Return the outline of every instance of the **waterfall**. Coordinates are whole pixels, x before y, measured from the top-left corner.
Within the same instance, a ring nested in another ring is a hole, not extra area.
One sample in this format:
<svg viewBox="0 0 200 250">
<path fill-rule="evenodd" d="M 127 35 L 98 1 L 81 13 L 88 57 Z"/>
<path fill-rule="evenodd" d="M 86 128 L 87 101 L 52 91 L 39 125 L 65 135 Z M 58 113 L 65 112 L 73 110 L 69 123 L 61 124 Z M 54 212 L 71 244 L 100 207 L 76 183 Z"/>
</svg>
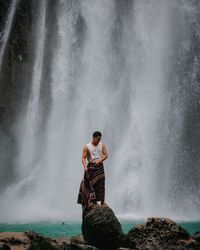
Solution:
<svg viewBox="0 0 200 250">
<path fill-rule="evenodd" d="M 18 129 L 17 139 L 19 151 L 18 156 L 16 159 L 16 168 L 15 170 L 18 183 L 10 186 L 4 194 L 9 203 L 13 200 L 17 200 L 18 205 L 20 208 L 20 200 L 23 195 L 29 193 L 32 189 L 35 181 L 37 177 L 37 170 L 40 165 L 37 166 L 36 161 L 35 152 L 36 154 L 37 144 L 38 130 L 40 123 L 40 108 L 39 104 L 40 92 L 42 81 L 43 56 L 44 52 L 45 38 L 45 31 L 46 33 L 45 24 L 46 1 L 42 1 L 38 9 L 38 20 L 37 25 L 35 31 L 36 36 L 35 43 L 35 59 L 32 71 L 31 81 L 31 93 L 24 111 L 24 112 L 19 115 L 20 123 L 20 129 Z M 2 204 L 4 211 L 6 211 L 5 204 Z M 11 219 L 11 221 L 13 216 L 9 215 Z"/>
<path fill-rule="evenodd" d="M 83 169 L 81 158 L 83 146 L 91 140 L 93 130 L 102 131 L 102 141 L 107 147 L 109 157 L 104 163 L 106 178 L 106 201 L 120 219 L 139 219 L 151 216 L 162 216 L 177 220 L 199 220 L 200 197 L 198 179 L 200 175 L 198 168 L 198 139 L 194 146 L 186 136 L 187 130 L 195 138 L 199 136 L 187 129 L 190 114 L 198 117 L 199 104 L 198 99 L 200 90 L 198 80 L 199 58 L 197 53 L 199 37 L 198 26 L 200 22 L 198 18 L 200 5 L 195 2 L 184 0 L 159 1 L 155 0 L 124 0 L 84 0 L 58 0 L 54 6 L 54 14 L 50 24 L 47 18 L 49 1 L 41 1 L 37 15 L 36 38 L 33 42 L 35 50 L 35 60 L 32 70 L 30 95 L 27 99 L 27 104 L 22 114 L 18 114 L 19 123 L 16 134 L 18 149 L 15 170 L 18 177 L 17 181 L 7 187 L 0 195 L 0 221 L 33 221 L 49 219 L 56 220 L 81 220 L 81 206 L 76 203 L 80 182 L 83 176 Z M 44 116 L 42 102 L 43 97 L 48 98 L 49 108 Z M 47 39 L 47 31 L 49 35 L 52 39 Z"/>
<path fill-rule="evenodd" d="M 19 119 L 24 119 L 24 123 L 22 129 L 23 133 L 19 135 L 18 141 L 20 149 L 21 150 L 18 157 L 17 166 L 17 170 L 20 179 L 29 178 L 33 171 L 36 166 L 35 165 L 34 152 L 37 147 L 36 141 L 38 129 L 40 121 L 40 108 L 39 104 L 40 90 L 42 82 L 42 76 L 43 60 L 45 36 L 45 19 L 46 5 L 46 1 L 42 1 L 40 9 L 38 14 L 39 18 L 36 29 L 37 39 L 35 43 L 37 45 L 35 46 L 36 54 L 35 61 L 33 67 L 31 85 L 31 94 L 28 101 L 25 113 L 25 117 Z"/>
<path fill-rule="evenodd" d="M 2 63 L 3 59 L 6 46 L 9 36 L 11 30 L 12 24 L 14 17 L 17 4 L 18 1 L 17 0 L 13 0 L 9 8 L 8 18 L 7 18 L 4 30 L 2 37 L 0 51 L 0 73 L 1 71 Z"/>
</svg>

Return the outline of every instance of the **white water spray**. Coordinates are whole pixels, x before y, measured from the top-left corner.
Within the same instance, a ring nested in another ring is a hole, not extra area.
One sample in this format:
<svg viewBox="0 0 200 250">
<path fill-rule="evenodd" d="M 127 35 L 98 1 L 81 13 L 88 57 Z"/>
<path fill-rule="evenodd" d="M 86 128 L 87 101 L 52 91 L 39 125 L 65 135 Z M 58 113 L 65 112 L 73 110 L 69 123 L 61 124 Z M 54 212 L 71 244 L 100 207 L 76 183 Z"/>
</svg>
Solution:
<svg viewBox="0 0 200 250">
<path fill-rule="evenodd" d="M 103 133 L 102 140 L 107 146 L 109 157 L 105 162 L 106 182 L 106 200 L 120 218 L 133 219 L 140 219 L 149 216 L 164 216 L 173 219 L 183 219 L 187 220 L 198 219 L 198 207 L 193 204 L 188 210 L 187 217 L 184 216 L 185 211 L 175 211 L 177 201 L 181 202 L 178 195 L 171 199 L 169 183 L 173 186 L 177 184 L 170 181 L 170 174 L 175 162 L 173 153 L 176 149 L 176 145 L 170 137 L 174 134 L 181 137 L 182 121 L 182 114 L 176 114 L 175 124 L 171 131 L 169 118 L 171 109 L 177 110 L 171 104 L 171 100 L 174 94 L 169 85 L 169 72 L 172 61 L 174 28 L 171 20 L 173 11 L 180 9 L 191 16 L 193 11 L 181 5 L 184 1 L 160 1 L 154 0 L 146 1 L 140 0 L 131 2 L 99 0 L 75 1 L 68 1 L 60 0 L 57 4 L 55 20 L 57 27 L 52 45 L 52 56 L 51 61 L 49 98 L 51 105 L 45 135 L 47 139 L 45 149 L 40 146 L 35 132 L 41 118 L 39 99 L 43 67 L 43 55 L 45 47 L 45 20 L 46 2 L 42 1 L 38 23 L 36 49 L 36 56 L 33 71 L 31 94 L 27 105 L 25 122 L 18 137 L 19 145 L 19 155 L 16 168 L 20 181 L 9 186 L 0 197 L 0 221 L 12 221 L 52 219 L 75 220 L 81 218 L 81 207 L 76 203 L 80 182 L 83 175 L 83 167 L 81 161 L 82 148 L 91 138 L 93 131 L 99 130 Z M 34 154 L 37 147 L 43 154 L 41 162 L 35 162 Z M 15 203 L 15 213 L 12 209 L 11 203 Z M 191 200 L 197 199 L 190 193 Z"/>
</svg>

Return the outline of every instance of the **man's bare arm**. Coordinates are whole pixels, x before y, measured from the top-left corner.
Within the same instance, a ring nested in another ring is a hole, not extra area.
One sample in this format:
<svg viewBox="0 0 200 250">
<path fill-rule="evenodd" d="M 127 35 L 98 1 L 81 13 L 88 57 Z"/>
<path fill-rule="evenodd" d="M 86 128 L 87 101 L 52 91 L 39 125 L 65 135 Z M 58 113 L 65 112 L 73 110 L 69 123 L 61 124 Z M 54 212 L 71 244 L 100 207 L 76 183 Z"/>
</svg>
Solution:
<svg viewBox="0 0 200 250">
<path fill-rule="evenodd" d="M 101 163 L 107 158 L 108 158 L 108 154 L 107 149 L 105 145 L 106 144 L 102 144 L 102 153 L 103 155 L 100 161 L 98 162 Z"/>
<path fill-rule="evenodd" d="M 85 145 L 83 149 L 82 156 L 82 163 L 84 167 L 84 170 L 88 171 L 87 170 L 87 166 L 86 161 L 87 153 L 88 149 L 86 145 Z"/>
</svg>

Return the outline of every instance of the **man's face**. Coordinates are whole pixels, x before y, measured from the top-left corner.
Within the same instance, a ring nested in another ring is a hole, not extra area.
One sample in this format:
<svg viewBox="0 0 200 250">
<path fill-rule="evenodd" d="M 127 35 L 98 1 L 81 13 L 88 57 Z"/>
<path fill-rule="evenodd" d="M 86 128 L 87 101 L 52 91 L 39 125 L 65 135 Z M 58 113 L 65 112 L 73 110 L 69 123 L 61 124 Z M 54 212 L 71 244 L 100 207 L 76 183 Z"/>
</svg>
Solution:
<svg viewBox="0 0 200 250">
<path fill-rule="evenodd" d="M 98 137 L 93 137 L 93 141 L 95 145 L 96 143 L 96 145 L 100 142 L 101 138 L 101 136 L 96 136 Z"/>
</svg>

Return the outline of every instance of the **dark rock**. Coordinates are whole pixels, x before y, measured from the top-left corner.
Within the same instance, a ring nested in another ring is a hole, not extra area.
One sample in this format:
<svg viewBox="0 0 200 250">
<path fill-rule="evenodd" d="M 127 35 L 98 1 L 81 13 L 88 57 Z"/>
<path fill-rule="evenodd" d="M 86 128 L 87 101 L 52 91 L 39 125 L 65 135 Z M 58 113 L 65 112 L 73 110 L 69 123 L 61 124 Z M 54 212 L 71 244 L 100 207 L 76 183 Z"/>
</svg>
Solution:
<svg viewBox="0 0 200 250">
<path fill-rule="evenodd" d="M 99 249 L 93 246 L 84 244 L 77 244 L 73 243 L 67 247 L 67 250 L 99 250 Z"/>
<path fill-rule="evenodd" d="M 0 250 L 11 250 L 11 248 L 7 245 L 3 243 L 0 243 Z"/>
<path fill-rule="evenodd" d="M 39 233 L 29 230 L 31 231 L 19 232 L 12 232 L 0 233 L 0 250 L 24 249 L 31 250 L 50 250 L 54 249 L 61 250 L 99 250 L 99 249 L 93 246 L 87 245 L 83 239 L 82 235 L 79 235 L 71 237 L 66 236 L 64 237 L 60 237 L 52 238 L 41 235 Z"/>
<path fill-rule="evenodd" d="M 25 232 L 26 236 L 31 240 L 31 246 L 27 249 L 30 250 L 51 250 L 55 249 L 59 250 L 63 249 L 64 250 L 97 250 L 99 249 L 95 247 L 87 244 L 86 243 L 81 236 L 81 235 L 71 237 L 71 238 L 66 237 L 62 238 L 62 236 L 59 240 L 59 238 L 55 239 L 49 237 L 45 237 L 33 231 L 29 231 Z"/>
<path fill-rule="evenodd" d="M 30 240 L 25 236 L 23 232 L 1 232 L 0 235 L 0 244 L 1 248 L 0 249 L 27 249 L 30 245 Z M 2 248 L 2 244 L 3 246 L 5 248 Z"/>
<path fill-rule="evenodd" d="M 194 239 L 200 242 L 200 231 L 198 231 L 191 237 Z"/>
<path fill-rule="evenodd" d="M 129 248 L 119 247 L 121 248 L 117 248 L 117 250 L 133 250 L 133 248 Z M 136 249 L 135 247 L 134 249 Z"/>
<path fill-rule="evenodd" d="M 97 247 L 101 249 L 108 249 L 110 250 L 115 249 L 123 244 L 124 244 L 124 240 L 125 236 L 124 236 L 120 222 L 119 222 L 111 208 L 102 206 L 103 205 L 99 205 L 88 212 L 88 213 L 85 217 L 82 223 L 82 231 L 84 239 L 89 245 L 92 245 Z"/>
<path fill-rule="evenodd" d="M 77 236 L 72 236 L 70 240 L 72 242 L 70 243 L 81 244 L 86 244 L 86 242 L 84 240 L 83 235 L 75 235 Z"/>
<path fill-rule="evenodd" d="M 145 224 L 138 225 L 130 230 L 127 235 L 127 238 L 135 243 L 137 249 L 145 250 L 149 249 L 150 250 L 167 250 L 178 249 L 182 250 L 186 249 L 195 250 L 200 249 L 200 244 L 192 238 L 188 232 L 173 221 L 167 218 L 148 218 Z"/>
<path fill-rule="evenodd" d="M 13 237 L 7 238 L 9 239 L 1 240 L 12 245 L 20 245 L 24 243 L 24 241 L 20 239 L 16 238 L 12 236 Z"/>
<path fill-rule="evenodd" d="M 27 249 L 30 250 L 53 250 L 58 249 L 57 247 L 51 244 L 51 238 L 45 237 L 33 231 L 27 231 L 24 233 L 31 241 L 31 246 Z"/>
</svg>

